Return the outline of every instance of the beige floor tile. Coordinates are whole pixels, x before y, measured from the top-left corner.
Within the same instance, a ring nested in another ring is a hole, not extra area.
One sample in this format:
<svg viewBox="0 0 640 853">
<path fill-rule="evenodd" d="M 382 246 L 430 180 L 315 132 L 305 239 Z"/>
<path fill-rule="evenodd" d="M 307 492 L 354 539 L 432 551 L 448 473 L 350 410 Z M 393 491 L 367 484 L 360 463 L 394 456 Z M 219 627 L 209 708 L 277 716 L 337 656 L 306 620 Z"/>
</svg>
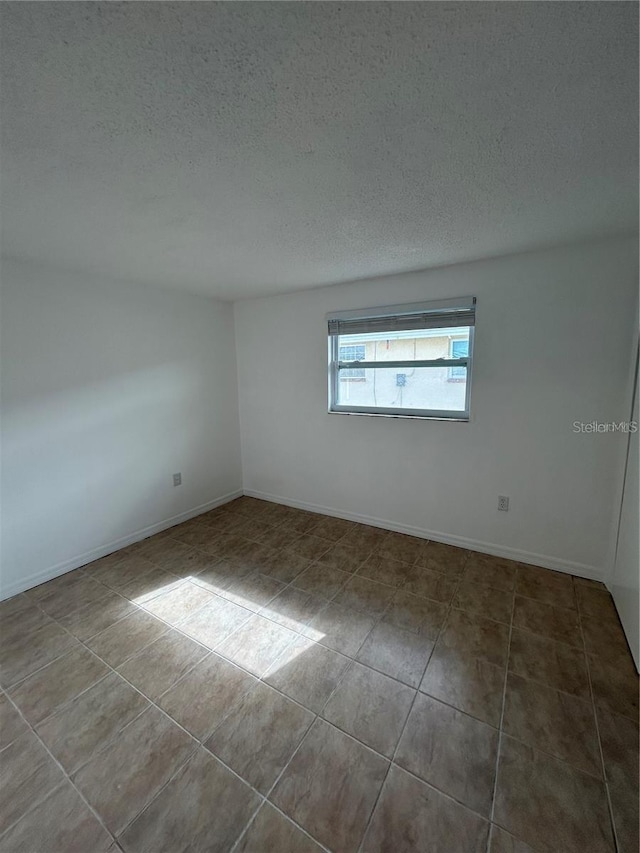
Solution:
<svg viewBox="0 0 640 853">
<path fill-rule="evenodd" d="M 336 853 L 355 853 L 361 840 L 387 771 L 388 762 L 326 722 L 317 719 L 270 796 L 273 802 L 313 837 Z"/>
<path fill-rule="evenodd" d="M 155 564 L 138 554 L 125 554 L 121 560 L 103 567 L 90 573 L 90 577 L 112 589 L 118 591 L 153 569 Z"/>
<path fill-rule="evenodd" d="M 424 636 L 430 639 L 436 639 L 444 621 L 447 611 L 447 605 L 442 602 L 438 602 L 420 597 L 406 591 L 401 590 L 396 593 L 383 617 L 383 621 L 398 627 Z"/>
<path fill-rule="evenodd" d="M 228 561 L 217 558 L 211 558 L 214 564 L 189 578 L 192 582 L 217 595 L 223 590 L 242 577 L 246 577 L 250 572 L 246 569 Z"/>
<path fill-rule="evenodd" d="M 161 567 L 164 571 L 168 572 L 180 578 L 188 578 L 193 579 L 193 576 L 211 569 L 219 562 L 219 559 L 197 548 L 192 548 L 189 552 L 184 554 L 179 558 L 174 558 L 171 562 L 162 564 Z M 176 545 L 183 545 L 179 541 Z"/>
<path fill-rule="evenodd" d="M 169 630 L 168 625 L 143 610 L 137 610 L 85 642 L 89 648 L 111 666 L 115 668 Z"/>
<path fill-rule="evenodd" d="M 451 602 L 458 585 L 458 579 L 418 566 L 412 566 L 411 571 L 402 590 L 418 596 L 447 604 Z"/>
<path fill-rule="evenodd" d="M 438 645 L 455 651 L 461 656 L 474 657 L 500 667 L 506 666 L 508 653 L 509 633 L 508 626 L 480 616 L 457 610 L 451 610 L 438 640 Z"/>
<path fill-rule="evenodd" d="M 558 850 L 564 853 L 613 853 L 614 847 L 604 784 L 597 779 L 572 768 L 567 764 L 503 735 L 499 763 L 494 816 L 495 822 L 536 850 Z"/>
<path fill-rule="evenodd" d="M 327 540 L 333 543 L 338 541 L 354 528 L 354 523 L 352 522 L 337 518 L 321 516 L 319 521 L 309 531 L 310 534 Z"/>
<path fill-rule="evenodd" d="M 341 545 L 347 545 L 359 549 L 363 554 L 363 559 L 370 553 L 381 547 L 385 538 L 389 534 L 386 530 L 361 524 L 357 524 L 354 528 L 347 533 L 340 542 Z"/>
<path fill-rule="evenodd" d="M 267 531 L 262 533 L 258 541 L 262 544 L 272 548 L 279 549 L 287 547 L 293 544 L 302 534 L 290 528 L 286 525 L 275 527 L 268 527 Z"/>
<path fill-rule="evenodd" d="M 74 783 L 95 809 L 111 832 L 117 834 L 149 803 L 162 787 L 197 748 L 197 742 L 155 707 L 151 706 L 144 713 L 122 730 L 117 738 L 103 750 L 98 753 L 73 776 Z"/>
<path fill-rule="evenodd" d="M 513 594 L 511 590 L 505 590 L 497 589 L 463 579 L 458 588 L 453 600 L 453 606 L 459 609 L 474 613 L 499 622 L 510 624 L 513 606 Z"/>
<path fill-rule="evenodd" d="M 200 741 L 215 729 L 244 694 L 256 684 L 256 679 L 216 654 L 212 654 L 197 665 L 179 681 L 174 684 L 158 701 L 159 706 Z"/>
<path fill-rule="evenodd" d="M 476 814 L 395 766 L 392 765 L 362 846 L 362 853 L 413 853 L 419 851 L 434 853 L 485 853 L 489 824 Z"/>
<path fill-rule="evenodd" d="M 260 610 L 285 589 L 285 584 L 271 577 L 256 573 L 234 582 L 228 587 L 220 592 L 220 596 L 238 605 L 255 612 Z"/>
<path fill-rule="evenodd" d="M 506 733 L 529 745 L 546 752 L 571 764 L 578 769 L 601 778 L 602 770 L 592 702 L 590 696 L 587 700 L 526 680 L 510 672 L 507 681 L 503 728 Z"/>
<path fill-rule="evenodd" d="M 376 671 L 353 662 L 324 708 L 322 715 L 326 720 L 387 757 L 392 757 L 413 700 L 416 691 Z"/>
<path fill-rule="evenodd" d="M 22 593 L 0 602 L 0 620 L 3 622 L 9 618 L 25 612 L 35 607 L 35 601 L 26 594 Z"/>
<path fill-rule="evenodd" d="M 619 663 L 622 667 L 630 660 L 630 652 L 624 632 L 618 620 L 609 618 L 586 616 L 582 615 L 581 621 L 585 647 L 589 654 L 599 657 L 607 664 L 616 667 Z"/>
<path fill-rule="evenodd" d="M 35 802 L 42 799 L 61 783 L 65 777 L 58 765 L 51 757 L 38 738 L 29 730 L 24 733 L 0 754 L 0 786 L 2 793 L 0 800 L 0 834 L 23 816 Z M 3 847 L 3 843 L 0 839 L 0 848 L 10 850 Z"/>
<path fill-rule="evenodd" d="M 583 616 L 588 616 L 598 619 L 610 619 L 617 623 L 618 615 L 611 595 L 607 589 L 597 587 L 577 581 L 574 585 L 578 608 Z"/>
<path fill-rule="evenodd" d="M 376 623 L 376 618 L 367 614 L 330 602 L 310 623 L 303 634 L 325 646 L 353 658 Z"/>
<path fill-rule="evenodd" d="M 517 839 L 512 835 L 501 828 L 494 824 L 491 828 L 490 839 L 488 853 L 536 853 L 533 848 L 524 842 Z"/>
<path fill-rule="evenodd" d="M 325 539 L 308 534 L 303 534 L 293 543 L 285 548 L 285 550 L 302 557 L 313 561 L 316 560 L 330 549 L 332 543 Z"/>
<path fill-rule="evenodd" d="M 112 846 L 112 839 L 72 786 L 66 780 L 42 802 L 27 814 L 2 837 L 1 842 L 3 849 L 12 853 L 33 853 L 40 851 L 50 853 L 108 853 Z"/>
<path fill-rule="evenodd" d="M 638 676 L 631 659 L 624 666 L 621 662 L 614 666 L 606 663 L 600 657 L 588 656 L 588 662 L 594 697 L 597 706 L 637 721 L 639 706 Z"/>
<path fill-rule="evenodd" d="M 210 753 L 202 748 L 173 778 L 153 801 L 134 821 L 118 840 L 126 853 L 176 853 L 181 850 L 196 853 L 228 853 L 260 802 L 258 795 L 217 761 Z"/>
<path fill-rule="evenodd" d="M 273 554 L 261 564 L 261 573 L 287 584 L 291 582 L 312 565 L 312 561 L 297 555 L 291 551 L 281 549 L 273 552 Z"/>
<path fill-rule="evenodd" d="M 21 735 L 26 732 L 28 728 L 27 723 L 5 695 L 6 694 L 0 692 L 0 750 L 4 749 Z"/>
<path fill-rule="evenodd" d="M 197 610 L 213 600 L 213 593 L 194 583 L 187 581 L 178 587 L 162 594 L 145 603 L 144 606 L 146 610 L 168 623 L 175 625 L 186 619 Z"/>
<path fill-rule="evenodd" d="M 381 621 L 371 632 L 357 654 L 357 660 L 412 687 L 418 687 L 433 649 L 434 642 L 425 637 Z"/>
<path fill-rule="evenodd" d="M 482 584 L 498 589 L 513 590 L 516 580 L 518 564 L 510 560 L 476 552 L 471 552 L 466 563 L 463 576 L 466 581 Z"/>
<path fill-rule="evenodd" d="M 75 647 L 58 659 L 44 667 L 14 687 L 9 689 L 9 694 L 31 725 L 35 725 L 111 672 L 108 666 L 84 647 Z"/>
<path fill-rule="evenodd" d="M 210 547 L 215 546 L 220 536 L 220 531 L 203 523 L 199 523 L 190 528 L 178 531 L 173 536 L 176 540 L 188 546 L 194 547 L 207 552 Z"/>
<path fill-rule="evenodd" d="M 217 652 L 260 678 L 274 662 L 297 637 L 296 633 L 259 615 L 254 615 L 217 647 Z"/>
<path fill-rule="evenodd" d="M 515 599 L 513 621 L 513 626 L 557 641 L 564 642 L 578 648 L 583 648 L 583 643 L 577 611 L 564 607 L 557 607 L 544 602 L 516 595 Z"/>
<path fill-rule="evenodd" d="M 381 542 L 377 550 L 380 555 L 412 564 L 420 557 L 425 548 L 426 540 L 400 533 L 389 531 Z"/>
<path fill-rule="evenodd" d="M 638 835 L 639 823 L 640 782 L 639 777 L 639 762 L 640 744 L 638 722 L 600 708 L 597 710 L 600 737 L 606 777 L 609 785 L 609 792 L 620 853 L 635 853 L 640 847 Z"/>
<path fill-rule="evenodd" d="M 45 665 L 54 660 L 72 647 L 78 645 L 78 641 L 42 612 L 36 621 L 29 622 L 30 628 L 26 626 L 23 634 L 10 632 L 6 625 L 3 625 L 2 634 L 0 638 L 0 685 L 5 688 L 23 679 Z"/>
<path fill-rule="evenodd" d="M 534 680 L 551 687 L 585 698 L 589 698 L 589 685 L 585 657 L 583 652 L 568 645 L 514 628 L 512 632 L 510 649 L 509 664 L 510 671 L 525 678 Z"/>
<path fill-rule="evenodd" d="M 379 617 L 387 608 L 393 599 L 395 588 L 362 578 L 356 575 L 351 578 L 347 583 L 334 597 L 333 602 Z"/>
<path fill-rule="evenodd" d="M 113 624 L 136 610 L 134 603 L 116 592 L 105 589 L 106 595 L 97 601 L 73 612 L 59 620 L 61 625 L 79 639 L 84 641 L 109 627 Z"/>
<path fill-rule="evenodd" d="M 602 749 L 606 778 L 610 783 L 637 789 L 639 781 L 639 766 L 640 742 L 638 721 L 621 716 L 600 708 L 597 712 L 600 740 Z"/>
<path fill-rule="evenodd" d="M 252 572 L 267 573 L 263 571 L 263 567 L 271 565 L 278 552 L 277 549 L 269 547 L 253 541 L 245 540 L 244 544 L 231 549 L 232 551 L 230 558 L 240 566 L 248 569 Z"/>
<path fill-rule="evenodd" d="M 55 625 L 55 621 L 38 607 L 34 599 L 30 599 L 28 607 L 23 607 L 17 611 L 11 612 L 2 618 L 2 632 L 0 636 L 1 645 L 0 649 L 6 651 L 12 648 L 22 648 L 25 644 L 25 638 L 31 635 L 46 626 Z"/>
<path fill-rule="evenodd" d="M 351 574 L 331 568 L 319 562 L 311 565 L 297 576 L 292 582 L 294 586 L 329 600 L 351 579 Z"/>
<path fill-rule="evenodd" d="M 179 629 L 210 649 L 214 649 L 218 645 L 251 617 L 253 612 L 217 596 L 211 602 L 199 609 L 185 620 L 180 622 Z"/>
<path fill-rule="evenodd" d="M 318 563 L 332 569 L 348 573 L 355 573 L 359 567 L 369 555 L 370 551 L 356 546 L 351 545 L 346 542 L 338 542 L 318 558 Z"/>
<path fill-rule="evenodd" d="M 640 812 L 639 805 L 640 799 L 638 788 L 629 785 L 611 784 L 609 788 L 610 799 L 618 847 L 618 853 L 636 853 L 640 848 Z"/>
<path fill-rule="evenodd" d="M 493 665 L 487 661 L 459 652 L 438 642 L 430 660 L 420 686 L 420 690 L 495 727 L 500 725 L 502 709 L 505 675 L 505 668 Z"/>
<path fill-rule="evenodd" d="M 377 552 L 369 556 L 357 569 L 357 575 L 375 581 L 396 587 L 402 587 L 412 576 L 412 566 L 408 563 L 397 560 L 392 558 L 385 553 Z"/>
<path fill-rule="evenodd" d="M 313 595 L 304 590 L 289 586 L 284 589 L 264 607 L 260 611 L 261 615 L 295 631 L 301 632 L 326 605 L 326 600 L 317 595 Z"/>
<path fill-rule="evenodd" d="M 260 809 L 236 848 L 234 853 L 266 853 L 272 851 L 279 853 L 322 853 L 323 849 L 312 839 L 270 804 L 266 802 Z"/>
<path fill-rule="evenodd" d="M 64 707 L 37 726 L 36 730 L 52 753 L 70 774 L 91 758 L 94 753 L 103 747 L 148 706 L 147 700 L 125 682 L 117 674 L 113 673 L 79 696 L 75 701 Z"/>
<path fill-rule="evenodd" d="M 61 587 L 55 587 L 38 597 L 38 606 L 50 616 L 57 619 L 94 602 L 98 602 L 107 595 L 108 591 L 102 584 L 98 583 L 88 576 L 74 572 L 70 574 L 72 578 L 68 583 Z M 70 576 L 63 576 L 65 579 Z"/>
<path fill-rule="evenodd" d="M 172 629 L 140 652 L 129 659 L 119 666 L 118 670 L 124 678 L 154 702 L 188 671 L 208 654 L 208 649 Z"/>
<path fill-rule="evenodd" d="M 498 731 L 476 719 L 469 716 L 424 694 L 418 694 L 396 753 L 396 763 L 480 814 L 488 817 L 490 813 L 493 791 L 498 743 Z"/>
<path fill-rule="evenodd" d="M 264 676 L 266 682 L 275 688 L 314 712 L 318 713 L 335 688 L 342 674 L 350 662 L 348 658 L 305 637 L 300 636 L 296 638 L 274 662 Z"/>
<path fill-rule="evenodd" d="M 429 542 L 423 546 L 417 559 L 415 564 L 431 570 L 452 576 L 460 576 L 462 573 L 469 554 L 467 550 L 444 544 L 433 542 Z"/>
<path fill-rule="evenodd" d="M 188 545 L 194 545 L 188 538 L 191 534 L 208 529 L 206 525 L 196 517 L 187 521 L 183 522 L 168 529 L 165 533 L 172 539 Z"/>
<path fill-rule="evenodd" d="M 274 529 L 273 526 L 266 523 L 256 518 L 250 518 L 248 517 L 233 529 L 235 533 L 244 537 L 251 541 L 265 544 L 262 539 L 263 535 Z"/>
<path fill-rule="evenodd" d="M 140 606 L 158 596 L 182 585 L 184 579 L 168 572 L 155 565 L 150 571 L 123 586 L 119 590 L 120 594 Z"/>
<path fill-rule="evenodd" d="M 537 567 L 521 565 L 518 570 L 516 589 L 517 594 L 530 598 L 535 599 L 554 606 L 576 609 L 576 602 L 573 583 L 570 575 L 560 573 Z"/>
<path fill-rule="evenodd" d="M 179 576 L 183 576 L 188 572 L 186 568 L 188 564 L 189 558 L 192 553 L 192 547 L 185 544 L 165 537 L 153 543 L 146 548 L 140 551 L 140 555 L 158 565 L 162 568 Z"/>
<path fill-rule="evenodd" d="M 226 718 L 206 742 L 205 746 L 253 787 L 266 795 L 286 764 L 315 718 L 312 713 L 284 697 L 264 684 L 260 683 L 242 697 Z"/>
</svg>

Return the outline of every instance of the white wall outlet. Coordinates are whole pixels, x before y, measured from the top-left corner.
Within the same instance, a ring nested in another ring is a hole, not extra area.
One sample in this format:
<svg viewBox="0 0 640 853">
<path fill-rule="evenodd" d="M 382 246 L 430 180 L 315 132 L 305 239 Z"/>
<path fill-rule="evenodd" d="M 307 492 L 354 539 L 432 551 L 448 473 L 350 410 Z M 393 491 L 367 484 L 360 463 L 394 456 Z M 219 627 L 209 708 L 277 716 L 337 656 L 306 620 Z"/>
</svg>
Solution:
<svg viewBox="0 0 640 853">
<path fill-rule="evenodd" d="M 174 473 L 173 476 L 173 483 L 174 487 L 176 486 L 180 486 L 182 482 L 182 478 L 181 473 Z"/>
<path fill-rule="evenodd" d="M 498 496 L 498 511 L 509 511 L 509 496 Z"/>
</svg>

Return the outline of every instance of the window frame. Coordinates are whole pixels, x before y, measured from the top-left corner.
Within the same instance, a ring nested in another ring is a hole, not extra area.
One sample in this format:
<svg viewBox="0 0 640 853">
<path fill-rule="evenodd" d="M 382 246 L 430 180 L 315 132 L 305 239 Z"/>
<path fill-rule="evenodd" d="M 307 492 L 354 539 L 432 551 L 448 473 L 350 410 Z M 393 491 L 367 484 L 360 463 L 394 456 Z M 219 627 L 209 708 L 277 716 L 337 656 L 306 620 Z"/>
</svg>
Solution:
<svg viewBox="0 0 640 853">
<path fill-rule="evenodd" d="M 444 358 L 412 361 L 408 360 L 363 362 L 341 362 L 339 358 L 339 335 L 328 335 L 328 351 L 329 359 L 328 380 L 329 414 L 342 414 L 384 417 L 466 422 L 470 421 L 470 407 L 475 325 L 469 325 L 469 353 L 466 359 L 457 359 Z M 350 369 L 355 366 L 366 369 L 387 368 L 395 368 L 400 371 L 418 367 L 437 368 L 466 367 L 467 372 L 466 381 L 464 410 L 424 409 L 339 404 L 339 377 L 340 369 Z M 368 309 L 351 312 L 344 312 L 344 316 L 365 317 L 394 317 L 414 313 L 429 313 L 449 304 L 455 305 L 459 300 L 446 300 L 438 303 L 433 302 Z M 451 328 L 460 328 L 461 324 L 442 327 L 443 336 L 447 336 L 447 330 Z M 334 319 L 337 315 L 328 315 L 326 319 Z"/>
</svg>

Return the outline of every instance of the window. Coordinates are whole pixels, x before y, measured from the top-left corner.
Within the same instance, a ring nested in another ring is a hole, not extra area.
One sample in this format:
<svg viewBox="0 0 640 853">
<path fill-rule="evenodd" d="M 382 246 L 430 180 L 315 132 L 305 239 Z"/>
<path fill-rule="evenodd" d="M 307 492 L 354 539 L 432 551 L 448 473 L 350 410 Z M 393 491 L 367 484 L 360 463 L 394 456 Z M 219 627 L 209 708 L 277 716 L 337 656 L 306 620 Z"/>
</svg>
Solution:
<svg viewBox="0 0 640 853">
<path fill-rule="evenodd" d="M 329 412 L 340 413 L 468 420 L 475 319 L 475 297 L 432 303 L 424 303 L 331 314 L 328 318 L 329 353 Z"/>
<path fill-rule="evenodd" d="M 467 357 L 469 353 L 469 343 L 468 338 L 455 339 L 450 341 L 450 358 L 455 359 Z M 466 378 L 466 368 L 457 365 L 449 368 L 449 379 L 453 381 L 464 381 Z"/>
<path fill-rule="evenodd" d="M 354 344 L 352 345 L 343 345 L 339 346 L 339 360 L 342 362 L 357 362 L 365 360 L 366 348 L 366 344 Z M 353 368 L 347 368 L 341 371 L 339 377 L 341 381 L 350 380 L 364 381 L 366 377 L 364 368 L 355 367 Z"/>
</svg>

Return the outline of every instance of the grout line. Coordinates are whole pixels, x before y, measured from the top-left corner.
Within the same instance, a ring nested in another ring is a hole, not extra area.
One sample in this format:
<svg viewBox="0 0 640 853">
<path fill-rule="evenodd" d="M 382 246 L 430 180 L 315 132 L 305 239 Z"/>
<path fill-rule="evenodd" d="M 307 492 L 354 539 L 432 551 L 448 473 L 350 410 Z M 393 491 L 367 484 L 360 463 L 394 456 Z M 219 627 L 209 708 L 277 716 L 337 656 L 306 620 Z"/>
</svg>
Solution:
<svg viewBox="0 0 640 853">
<path fill-rule="evenodd" d="M 591 675 L 591 666 L 587 652 L 582 621 L 582 612 L 578 607 L 578 621 L 583 641 L 585 662 L 588 680 L 591 703 L 595 726 L 595 730 L 602 771 L 602 776 L 609 814 L 614 846 L 618 853 L 623 853 L 623 849 L 618 837 L 610 790 L 608 776 L 604 759 L 604 752 L 600 732 L 600 728 Z"/>
<path fill-rule="evenodd" d="M 120 736 L 122 732 L 137 720 L 151 707 L 155 708 L 173 724 L 182 730 L 189 738 L 195 742 L 196 746 L 187 760 L 181 764 L 179 768 L 174 771 L 166 782 L 151 798 L 143 807 L 126 825 L 119 833 L 120 837 L 129 825 L 154 801 L 162 789 L 168 785 L 191 758 L 196 753 L 198 748 L 202 748 L 206 749 L 201 741 L 186 729 L 155 702 L 151 700 L 134 685 L 125 678 L 106 661 L 100 657 L 100 659 L 111 671 L 108 675 L 115 674 L 120 678 L 145 700 L 147 704 L 145 708 L 120 729 L 97 750 L 92 753 L 87 760 L 73 769 L 72 774 L 75 775 L 92 760 L 97 756 L 105 752 Z M 90 808 L 93 813 L 97 815 L 97 813 L 87 800 L 80 790 L 71 779 L 71 775 L 56 758 L 21 712 L 19 713 L 33 732 L 43 744 L 50 755 L 63 772 L 65 777 Z M 217 756 L 207 750 L 208 754 L 261 797 L 264 796 L 252 786 L 235 771 L 227 765 Z M 100 818 L 101 824 L 113 839 L 117 841 L 117 837 L 109 830 Z M 12 703 L 17 708 L 14 702 L 8 697 Z M 205 658 L 209 656 L 205 654 Z"/>
<path fill-rule="evenodd" d="M 31 804 L 29 808 L 0 835 L 0 840 L 20 821 L 33 812 L 36 807 L 40 805 L 54 793 L 66 780 L 72 787 L 94 816 L 110 838 L 116 840 L 114 834 L 109 831 L 102 818 L 83 794 L 72 781 L 68 773 L 61 763 L 55 756 L 44 741 L 22 713 L 20 709 L 13 701 L 9 695 L 5 696 L 25 722 L 32 734 L 36 737 L 51 759 L 56 764 L 63 775 L 63 781 L 52 789 L 38 801 Z"/>
<path fill-rule="evenodd" d="M 387 782 L 391 767 L 396 766 L 401 767 L 395 760 L 410 718 L 414 709 L 417 698 L 421 695 L 418 688 L 415 693 L 402 727 L 390 760 L 388 767 L 365 826 L 362 835 L 358 848 L 358 853 L 362 853 L 364 843 L 379 802 Z M 425 673 L 432 657 L 439 639 L 448 621 L 452 606 L 454 600 L 464 575 L 464 569 L 469 558 L 468 554 L 462 571 L 457 577 L 457 581 L 446 612 L 435 639 L 425 667 Z"/>
<path fill-rule="evenodd" d="M 517 569 L 514 587 L 512 592 L 511 615 L 509 630 L 502 695 L 501 712 L 498 729 L 499 731 L 496 752 L 496 759 L 494 767 L 494 781 L 491 799 L 491 806 L 489 818 L 490 823 L 486 851 L 490 853 L 491 837 L 491 826 L 494 822 L 495 812 L 495 807 L 498 785 L 498 775 L 504 730 L 504 720 L 506 704 L 506 699 L 512 638 L 513 632 L 513 621 L 515 609 L 515 601 L 519 568 Z"/>
</svg>

